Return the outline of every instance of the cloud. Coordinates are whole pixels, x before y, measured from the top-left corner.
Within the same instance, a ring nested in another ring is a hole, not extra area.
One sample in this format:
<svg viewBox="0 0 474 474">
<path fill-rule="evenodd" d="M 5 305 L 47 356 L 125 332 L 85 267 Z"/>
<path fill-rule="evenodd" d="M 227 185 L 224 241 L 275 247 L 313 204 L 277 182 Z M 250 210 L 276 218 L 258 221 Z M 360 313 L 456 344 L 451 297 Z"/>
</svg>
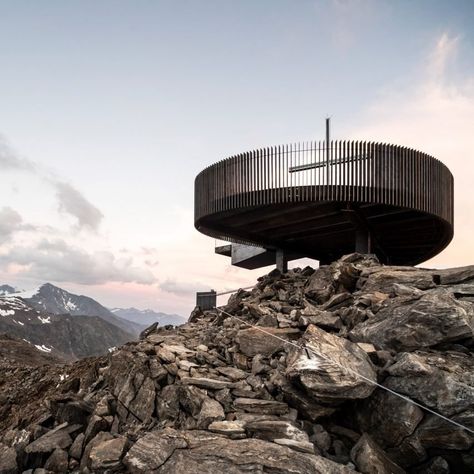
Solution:
<svg viewBox="0 0 474 474">
<path fill-rule="evenodd" d="M 419 70 L 412 76 L 407 78 L 404 84 L 385 89 L 368 109 L 364 117 L 359 120 L 360 125 L 348 138 L 355 138 L 389 142 L 419 149 L 438 158 L 448 166 L 453 174 L 455 182 L 455 219 L 454 240 L 447 249 L 427 264 L 431 265 L 445 266 L 464 265 L 473 261 L 472 238 L 474 234 L 474 219 L 471 211 L 473 203 L 471 190 L 474 179 L 474 169 L 472 165 L 474 118 L 474 75 L 465 74 L 461 77 L 455 74 L 457 57 L 460 53 L 462 44 L 458 36 L 444 33 L 437 38 Z"/>
<path fill-rule="evenodd" d="M 0 211 L 0 243 L 3 243 L 9 240 L 13 233 L 21 229 L 22 227 L 22 218 L 18 212 L 13 209 L 9 207 L 3 207 Z"/>
<path fill-rule="evenodd" d="M 446 73 L 446 69 L 450 62 L 454 61 L 459 48 L 459 36 L 451 36 L 445 31 L 438 39 L 434 48 L 428 58 L 427 72 L 431 75 L 432 80 L 440 82 L 444 80 Z"/>
<path fill-rule="evenodd" d="M 80 228 L 89 228 L 90 230 L 97 231 L 103 217 L 103 214 L 76 189 L 71 185 L 67 183 L 59 181 L 55 181 L 53 184 L 56 190 L 56 194 L 59 205 L 59 211 L 70 215 L 77 219 L 77 222 Z"/>
<path fill-rule="evenodd" d="M 169 293 L 172 293 L 179 296 L 189 296 L 194 295 L 198 291 L 206 291 L 210 290 L 210 286 L 199 282 L 177 282 L 176 280 L 168 278 L 159 284 L 160 289 Z"/>
<path fill-rule="evenodd" d="M 22 171 L 33 175 L 49 184 L 54 188 L 58 202 L 58 208 L 60 212 L 68 214 L 77 220 L 79 228 L 85 228 L 90 230 L 97 231 L 103 217 L 99 209 L 86 199 L 84 195 L 70 184 L 53 176 L 52 172 L 30 160 L 21 157 L 10 148 L 0 136 L 0 169 Z"/>
<path fill-rule="evenodd" d="M 4 265 L 11 265 L 15 267 L 17 274 L 23 275 L 43 281 L 65 282 L 89 285 L 103 284 L 109 282 L 133 282 L 146 285 L 156 283 L 156 278 L 148 268 L 137 266 L 131 258 L 117 259 L 111 251 L 99 251 L 89 252 L 69 244 L 64 239 L 43 239 L 35 244 L 19 246 L 14 246 L 0 255 L 0 261 Z"/>
<path fill-rule="evenodd" d="M 0 169 L 7 170 L 18 170 L 31 172 L 36 174 L 37 172 L 36 165 L 31 161 L 24 158 L 20 157 L 12 150 L 0 135 Z"/>
</svg>

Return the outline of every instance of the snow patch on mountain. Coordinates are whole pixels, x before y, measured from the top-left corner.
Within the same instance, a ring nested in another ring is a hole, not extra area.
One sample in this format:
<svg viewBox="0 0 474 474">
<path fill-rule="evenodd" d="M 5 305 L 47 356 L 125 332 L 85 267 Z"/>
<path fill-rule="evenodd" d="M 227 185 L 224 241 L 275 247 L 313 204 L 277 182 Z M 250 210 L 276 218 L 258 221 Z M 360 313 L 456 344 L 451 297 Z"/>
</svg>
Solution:
<svg viewBox="0 0 474 474">
<path fill-rule="evenodd" d="M 16 313 L 15 312 L 14 310 L 6 310 L 0 309 L 0 316 L 6 317 L 8 316 L 12 316 Z"/>
<path fill-rule="evenodd" d="M 33 297 L 38 294 L 41 288 L 41 286 L 39 286 L 33 289 L 24 291 L 20 291 L 13 293 L 11 293 L 4 296 L 11 297 L 17 297 L 25 299 L 28 299 Z"/>
<path fill-rule="evenodd" d="M 0 307 L 9 308 L 6 310 L 29 311 L 33 311 L 33 308 L 25 303 L 21 298 L 14 295 L 5 295 L 0 297 Z"/>
<path fill-rule="evenodd" d="M 46 346 L 44 344 L 42 345 L 35 345 L 36 348 L 41 351 L 46 352 L 48 353 L 52 351 L 52 348 L 50 348 Z"/>
</svg>

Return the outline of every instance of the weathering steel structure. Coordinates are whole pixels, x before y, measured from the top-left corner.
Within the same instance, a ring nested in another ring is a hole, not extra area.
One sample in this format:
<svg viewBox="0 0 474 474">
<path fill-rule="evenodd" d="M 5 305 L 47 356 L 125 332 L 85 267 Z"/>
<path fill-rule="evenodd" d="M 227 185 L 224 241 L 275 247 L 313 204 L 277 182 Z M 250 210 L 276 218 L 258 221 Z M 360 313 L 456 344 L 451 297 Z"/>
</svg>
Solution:
<svg viewBox="0 0 474 474">
<path fill-rule="evenodd" d="M 232 257 L 233 263 L 248 268 L 254 268 L 272 263 L 276 258 L 278 267 L 284 270 L 287 260 L 304 256 L 316 259 L 324 264 L 353 251 L 376 254 L 383 263 L 406 265 L 418 264 L 436 255 L 448 245 L 453 236 L 453 177 L 448 168 L 438 160 L 422 152 L 396 145 L 359 141 L 320 141 L 270 147 L 238 154 L 207 167 L 195 178 L 195 227 L 202 233 L 233 244 L 216 248 L 217 252 Z"/>
</svg>

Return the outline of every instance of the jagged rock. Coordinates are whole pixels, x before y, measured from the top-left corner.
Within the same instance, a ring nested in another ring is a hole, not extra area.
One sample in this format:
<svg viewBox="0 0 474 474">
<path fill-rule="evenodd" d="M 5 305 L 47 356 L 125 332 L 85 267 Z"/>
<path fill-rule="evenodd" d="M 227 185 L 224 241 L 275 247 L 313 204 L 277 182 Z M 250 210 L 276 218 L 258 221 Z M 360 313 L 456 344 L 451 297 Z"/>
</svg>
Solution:
<svg viewBox="0 0 474 474">
<path fill-rule="evenodd" d="M 370 308 L 374 309 L 375 308 L 380 308 L 381 304 L 391 296 L 389 294 L 378 291 L 372 292 L 359 294 L 358 303 Z"/>
<path fill-rule="evenodd" d="M 191 313 L 189 318 L 188 321 L 189 323 L 193 323 L 198 321 L 204 314 L 200 307 L 198 306 L 196 306 Z"/>
<path fill-rule="evenodd" d="M 80 399 L 78 400 L 66 400 L 63 404 L 61 400 L 54 403 L 57 407 L 55 415 L 56 420 L 60 423 L 67 422 L 71 424 L 78 424 L 87 425 L 89 416 L 91 415 L 93 408 L 91 404 Z"/>
<path fill-rule="evenodd" d="M 419 407 L 381 389 L 377 389 L 370 398 L 364 400 L 356 416 L 359 423 L 360 431 L 367 432 L 383 447 L 399 445 L 404 439 L 413 433 L 420 422 L 423 418 L 423 412 Z"/>
<path fill-rule="evenodd" d="M 176 357 L 174 353 L 165 346 L 161 345 L 163 346 L 158 346 L 155 350 L 158 357 L 161 361 L 163 363 L 167 364 L 175 362 Z"/>
<path fill-rule="evenodd" d="M 81 459 L 80 466 L 80 470 L 83 472 L 88 466 L 90 458 L 90 454 L 94 447 L 106 441 L 112 440 L 114 439 L 113 435 L 108 432 L 99 432 L 85 447 Z"/>
<path fill-rule="evenodd" d="M 293 328 L 279 328 L 266 327 L 262 328 L 265 332 L 257 328 L 252 328 L 241 330 L 238 333 L 236 339 L 239 344 L 240 351 L 247 357 L 252 357 L 258 354 L 269 356 L 285 348 L 286 344 L 282 339 L 286 339 L 290 340 L 300 334 L 300 330 Z M 270 336 L 268 334 L 278 336 L 278 339 Z"/>
<path fill-rule="evenodd" d="M 365 433 L 351 450 L 351 458 L 359 470 L 365 474 L 404 474 L 405 470 L 393 463 L 373 439 L 366 434 Z"/>
<path fill-rule="evenodd" d="M 449 269 L 436 270 L 435 273 L 439 278 L 439 283 L 442 285 L 451 285 L 463 283 L 470 282 L 474 280 L 474 266 L 469 266 L 461 267 Z"/>
<path fill-rule="evenodd" d="M 197 420 L 197 428 L 202 429 L 207 429 L 210 424 L 215 421 L 221 421 L 225 419 L 225 413 L 221 404 L 217 401 L 211 398 L 207 397 L 202 402 L 201 406 Z"/>
<path fill-rule="evenodd" d="M 109 472 L 120 468 L 121 464 L 121 460 L 125 452 L 127 444 L 127 439 L 121 436 L 119 437 L 101 442 L 92 447 L 91 452 L 90 450 L 88 465 L 93 472 L 102 471 L 106 470 Z"/>
<path fill-rule="evenodd" d="M 437 456 L 425 463 L 414 470 L 414 474 L 450 474 L 451 471 L 448 463 L 443 457 Z"/>
<path fill-rule="evenodd" d="M 323 310 L 335 311 L 337 309 L 349 306 L 353 303 L 353 298 L 351 294 L 347 292 L 341 292 L 343 293 L 338 293 L 330 297 L 328 301 L 327 301 L 321 306 Z"/>
<path fill-rule="evenodd" d="M 199 365 L 195 363 L 188 360 L 179 360 L 178 365 L 179 369 L 190 373 L 191 369 L 199 367 Z"/>
<path fill-rule="evenodd" d="M 73 458 L 79 461 L 80 460 L 82 455 L 83 449 L 84 437 L 85 439 L 84 433 L 80 433 L 75 439 L 71 446 L 69 450 L 69 455 Z"/>
<path fill-rule="evenodd" d="M 181 377 L 181 383 L 187 385 L 193 385 L 203 389 L 218 390 L 226 388 L 230 385 L 230 382 L 225 381 L 216 379 L 205 378 L 201 377 Z"/>
<path fill-rule="evenodd" d="M 133 415 L 141 421 L 146 423 L 149 422 L 154 411 L 155 407 L 155 384 L 148 376 L 141 385 L 133 401 L 129 403 L 128 408 Z"/>
<path fill-rule="evenodd" d="M 389 294 L 394 292 L 394 284 L 400 284 L 422 290 L 426 290 L 435 286 L 432 273 L 422 269 L 402 267 L 374 267 L 362 271 L 361 275 L 361 279 L 366 279 L 362 288 L 365 292 L 376 291 Z"/>
<path fill-rule="evenodd" d="M 311 437 L 311 439 L 315 444 L 321 451 L 326 452 L 331 448 L 332 440 L 330 434 L 320 425 L 314 425 L 313 428 L 314 433 Z"/>
<path fill-rule="evenodd" d="M 103 397 L 102 397 L 96 405 L 94 412 L 95 415 L 104 417 L 110 415 L 112 411 L 111 407 L 113 404 L 114 400 L 113 396 L 107 395 Z"/>
<path fill-rule="evenodd" d="M 47 471 L 51 471 L 57 473 L 63 474 L 63 473 L 67 472 L 68 466 L 68 456 L 67 452 L 62 449 L 56 448 L 46 462 L 44 466 Z"/>
<path fill-rule="evenodd" d="M 333 414 L 336 410 L 335 408 L 319 404 L 315 400 L 305 393 L 297 389 L 291 384 L 286 381 L 286 379 L 282 379 L 278 377 L 279 381 L 278 384 L 283 393 L 284 399 L 289 405 L 295 408 L 305 417 L 314 422 L 321 418 L 327 417 Z"/>
<path fill-rule="evenodd" d="M 158 419 L 163 420 L 170 420 L 172 421 L 177 420 L 180 412 L 180 407 L 179 403 L 181 387 L 176 385 L 168 385 L 164 387 L 159 395 L 157 395 L 156 402 L 156 410 L 158 415 Z"/>
<path fill-rule="evenodd" d="M 9 430 L 6 432 L 1 440 L 4 444 L 10 447 L 14 447 L 18 452 L 22 451 L 32 440 L 31 431 L 23 429 L 19 430 L 15 429 L 16 430 Z"/>
<path fill-rule="evenodd" d="M 360 323 L 367 319 L 368 315 L 367 311 L 357 307 L 351 306 L 353 307 L 349 307 L 343 308 L 338 312 L 339 317 L 339 321 L 341 321 L 345 327 L 345 333 L 353 328 Z M 321 324 L 320 326 L 324 329 L 324 328 Z"/>
<path fill-rule="evenodd" d="M 292 449 L 303 453 L 307 453 L 314 454 L 314 446 L 311 442 L 307 441 L 298 441 L 293 439 L 285 438 L 277 438 L 272 440 L 273 442 L 282 446 L 290 447 Z"/>
<path fill-rule="evenodd" d="M 268 372 L 270 370 L 270 366 L 266 363 L 265 362 L 266 358 L 260 354 L 256 354 L 252 359 L 251 365 L 252 375 L 256 375 Z"/>
<path fill-rule="evenodd" d="M 470 449 L 474 444 L 474 435 L 460 427 L 456 427 L 444 420 L 436 416 L 429 414 L 418 427 L 415 434 L 416 437 L 425 449 L 433 448 L 453 450 L 460 450 L 465 451 Z M 474 431 L 474 411 L 470 410 L 453 416 L 450 419 Z"/>
<path fill-rule="evenodd" d="M 100 432 L 108 429 L 108 423 L 106 419 L 102 417 L 94 415 L 91 418 L 84 434 L 85 436 L 84 443 L 86 444 Z"/>
<path fill-rule="evenodd" d="M 418 375 L 432 375 L 434 372 L 436 370 L 426 363 L 421 355 L 418 355 L 414 353 L 400 353 L 397 357 L 397 361 L 386 370 L 391 375 L 395 376 Z"/>
<path fill-rule="evenodd" d="M 124 458 L 124 463 L 132 474 L 148 474 L 157 471 L 170 457 L 176 449 L 182 449 L 188 447 L 187 441 L 174 430 L 168 429 L 161 431 L 151 432 L 142 437 L 133 445 Z M 187 470 L 182 472 L 191 472 Z"/>
<path fill-rule="evenodd" d="M 383 351 L 377 351 L 374 345 L 369 343 L 357 343 L 358 347 L 368 354 L 373 354 L 379 352 L 379 353 Z"/>
<path fill-rule="evenodd" d="M 189 474 L 214 474 L 218 472 L 225 472 L 229 474 L 242 474 L 250 472 L 280 472 L 283 466 L 291 466 L 291 472 L 295 474 L 330 474 L 349 473 L 350 471 L 344 467 L 316 455 L 301 453 L 287 447 L 257 439 L 231 440 L 225 436 L 198 431 L 174 432 L 170 430 L 151 433 L 145 436 L 146 443 L 142 437 L 130 450 L 125 457 L 125 463 L 132 473 L 148 473 L 155 472 L 159 469 L 160 474 L 168 474 L 182 472 Z"/>
<path fill-rule="evenodd" d="M 271 400 L 263 400 L 247 398 L 236 398 L 234 401 L 234 406 L 236 409 L 245 411 L 250 413 L 269 414 L 276 414 L 280 415 L 283 414 L 288 413 L 288 404 Z"/>
<path fill-rule="evenodd" d="M 139 340 L 142 340 L 147 338 L 150 334 L 154 333 L 158 326 L 158 322 L 154 322 L 148 327 L 143 330 L 139 335 Z"/>
<path fill-rule="evenodd" d="M 208 427 L 209 431 L 221 434 L 228 435 L 239 435 L 245 433 L 245 421 L 231 421 L 225 420 L 227 421 L 215 421 L 211 423 Z"/>
<path fill-rule="evenodd" d="M 432 353 L 416 353 L 412 359 L 417 361 L 416 372 L 391 371 L 400 375 L 392 375 L 386 379 L 385 385 L 389 388 L 407 396 L 411 397 L 446 416 L 450 417 L 474 406 L 474 358 L 463 354 L 447 353 L 443 355 Z M 429 371 L 424 371 L 426 366 Z"/>
<path fill-rule="evenodd" d="M 71 430 L 77 429 L 77 426 L 69 426 L 67 422 L 65 422 L 37 439 L 31 443 L 25 448 L 25 452 L 29 454 L 38 453 L 51 453 L 55 448 L 66 449 L 72 444 L 72 439 L 70 435 Z"/>
<path fill-rule="evenodd" d="M 372 318 L 356 326 L 350 333 L 351 340 L 359 342 L 369 342 L 386 349 L 394 349 L 399 351 L 416 349 L 434 346 L 441 343 L 454 341 L 466 338 L 472 338 L 474 325 L 474 310 L 471 304 L 455 300 L 451 294 L 444 292 L 429 292 L 418 298 L 393 299 Z"/>
<path fill-rule="evenodd" d="M 217 370 L 219 373 L 229 378 L 230 380 L 235 381 L 241 380 L 247 377 L 248 373 L 240 369 L 232 367 L 218 367 Z"/>
<path fill-rule="evenodd" d="M 308 434 L 299 429 L 290 421 L 278 420 L 256 420 L 245 423 L 245 430 L 250 433 L 254 437 L 270 441 L 286 438 L 298 442 L 308 443 L 309 439 Z"/>
<path fill-rule="evenodd" d="M 340 317 L 328 311 L 318 310 L 317 309 L 309 310 L 308 307 L 303 311 L 302 310 L 301 315 L 298 321 L 299 326 L 305 328 L 311 324 L 312 324 L 327 330 L 339 330 L 342 326 L 342 322 Z"/>
<path fill-rule="evenodd" d="M 390 457 L 391 460 L 401 467 L 409 467 L 418 465 L 427 459 L 427 452 L 415 436 L 410 436 L 402 441 L 400 445 L 393 448 L 387 448 L 387 453 Z"/>
<path fill-rule="evenodd" d="M 18 471 L 17 456 L 16 450 L 12 447 L 7 446 L 1 443 L 0 444 L 0 474 L 17 474 Z"/>
<path fill-rule="evenodd" d="M 188 349 L 188 348 L 181 344 L 162 344 L 162 346 L 161 347 L 173 353 L 177 356 L 181 358 L 185 358 L 189 356 L 195 355 L 195 351 Z"/>
<path fill-rule="evenodd" d="M 313 300 L 318 304 L 322 304 L 328 300 L 335 292 L 333 274 L 331 268 L 327 266 L 323 266 L 318 268 L 309 279 L 305 291 L 305 296 Z"/>
<path fill-rule="evenodd" d="M 367 398 L 373 391 L 376 386 L 367 382 L 366 379 L 376 382 L 376 374 L 366 353 L 355 344 L 337 336 L 327 333 L 311 324 L 306 331 L 302 339 L 303 344 L 311 350 L 308 355 L 305 350 L 292 349 L 288 361 L 287 376 L 292 380 L 301 384 L 310 393 L 319 400 L 329 402 L 338 402 L 349 399 Z M 365 380 L 359 377 L 355 373 L 363 375 Z M 333 359 L 337 364 L 328 361 Z"/>
</svg>

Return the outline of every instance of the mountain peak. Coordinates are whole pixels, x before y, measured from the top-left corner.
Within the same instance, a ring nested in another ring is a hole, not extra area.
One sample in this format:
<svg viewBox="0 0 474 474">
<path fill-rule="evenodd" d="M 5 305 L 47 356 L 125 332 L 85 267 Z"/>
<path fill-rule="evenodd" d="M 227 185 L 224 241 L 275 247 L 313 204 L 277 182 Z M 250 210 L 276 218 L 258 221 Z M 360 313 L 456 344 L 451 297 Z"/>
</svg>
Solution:
<svg viewBox="0 0 474 474">
<path fill-rule="evenodd" d="M 2 296 L 15 293 L 18 291 L 17 289 L 7 284 L 3 284 L 5 285 L 0 285 L 0 296 Z"/>
</svg>

